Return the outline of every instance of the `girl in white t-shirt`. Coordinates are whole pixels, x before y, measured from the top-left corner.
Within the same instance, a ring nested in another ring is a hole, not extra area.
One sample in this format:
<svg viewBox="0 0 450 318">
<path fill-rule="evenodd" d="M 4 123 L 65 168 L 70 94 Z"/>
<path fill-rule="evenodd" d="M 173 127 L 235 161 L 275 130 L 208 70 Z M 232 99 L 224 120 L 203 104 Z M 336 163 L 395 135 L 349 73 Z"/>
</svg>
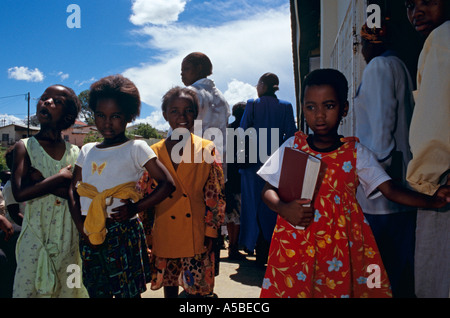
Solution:
<svg viewBox="0 0 450 318">
<path fill-rule="evenodd" d="M 74 177 L 71 188 L 71 213 L 78 230 L 81 234 L 80 250 L 83 262 L 83 282 L 88 290 L 90 297 L 139 297 L 146 289 L 146 284 L 150 281 L 149 260 L 142 224 L 136 212 L 144 211 L 165 199 L 174 189 L 173 180 L 167 170 L 158 160 L 155 154 L 145 141 L 128 139 L 125 134 L 126 125 L 138 116 L 140 111 L 140 96 L 137 88 L 130 80 L 120 75 L 104 77 L 90 87 L 89 106 L 93 111 L 97 128 L 104 138 L 102 143 L 89 143 L 83 146 L 75 166 Z M 145 170 L 159 183 L 152 194 L 143 199 L 135 186 Z"/>
<path fill-rule="evenodd" d="M 303 85 L 302 100 L 302 108 L 307 124 L 315 134 L 309 136 L 300 132 L 285 142 L 277 152 L 270 158 L 257 173 L 267 182 L 262 194 L 264 202 L 273 210 L 279 214 L 270 249 L 267 269 L 260 297 L 392 297 L 389 280 L 386 274 L 375 240 L 368 224 L 356 199 L 356 189 L 360 182 L 367 196 L 372 195 L 378 190 L 388 199 L 402 204 L 416 206 L 443 206 L 450 197 L 449 186 L 441 187 L 433 197 L 414 192 L 400 187 L 393 183 L 370 151 L 359 143 L 357 138 L 353 137 L 344 138 L 337 133 L 341 119 L 347 114 L 348 108 L 347 96 L 348 90 L 347 80 L 343 74 L 334 69 L 321 69 L 313 72 L 307 76 Z M 310 207 L 303 206 L 311 202 L 300 198 L 291 202 L 282 202 L 277 193 L 280 175 L 281 160 L 285 147 L 293 147 L 317 156 L 326 164 L 327 168 L 318 192 Z M 296 229 L 291 224 L 307 227 L 304 231 Z"/>
</svg>

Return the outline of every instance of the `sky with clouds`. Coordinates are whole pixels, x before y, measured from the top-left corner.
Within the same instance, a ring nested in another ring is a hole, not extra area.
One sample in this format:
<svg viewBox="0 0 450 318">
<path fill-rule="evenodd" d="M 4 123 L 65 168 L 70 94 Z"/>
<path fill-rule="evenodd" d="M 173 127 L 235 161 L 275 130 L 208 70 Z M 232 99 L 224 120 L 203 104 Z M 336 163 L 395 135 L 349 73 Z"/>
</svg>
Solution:
<svg viewBox="0 0 450 318">
<path fill-rule="evenodd" d="M 274 72 L 280 77 L 280 90 L 277 97 L 294 103 L 295 96 L 292 53 L 289 0 L 113 0 L 87 0 L 73 1 L 51 0 L 41 1 L 19 0 L 1 0 L 0 5 L 0 36 L 4 45 L 0 51 L 0 122 L 24 119 L 27 115 L 27 103 L 24 94 L 31 93 L 30 113 L 34 114 L 37 99 L 49 85 L 59 83 L 73 88 L 77 94 L 87 89 L 95 81 L 105 76 L 119 73 L 131 79 L 139 89 L 143 103 L 141 115 L 136 122 L 146 122 L 159 129 L 167 129 L 168 125 L 163 118 L 160 109 L 161 98 L 167 90 L 176 85 L 183 85 L 180 76 L 181 60 L 189 53 L 199 51 L 208 55 L 213 63 L 213 73 L 210 77 L 224 94 L 230 106 L 256 96 L 255 84 L 264 72 Z M 77 3 L 79 10 L 69 10 L 72 3 Z"/>
</svg>

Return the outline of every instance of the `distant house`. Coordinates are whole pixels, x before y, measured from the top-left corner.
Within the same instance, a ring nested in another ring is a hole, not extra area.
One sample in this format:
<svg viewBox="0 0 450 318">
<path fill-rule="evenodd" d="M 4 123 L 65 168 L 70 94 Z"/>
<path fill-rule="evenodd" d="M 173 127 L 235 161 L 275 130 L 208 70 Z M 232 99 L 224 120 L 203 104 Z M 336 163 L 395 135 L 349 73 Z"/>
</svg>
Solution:
<svg viewBox="0 0 450 318">
<path fill-rule="evenodd" d="M 97 132 L 97 129 L 95 125 L 89 125 L 83 122 L 77 120 L 73 126 L 68 129 L 63 131 L 62 134 L 64 140 L 69 142 L 72 144 L 76 145 L 81 148 L 87 135 L 92 132 Z M 127 131 L 132 134 L 134 139 L 145 139 L 149 145 L 151 145 L 159 141 L 161 139 L 153 139 L 155 138 L 146 139 L 141 136 L 133 134 L 132 132 L 135 127 L 127 127 Z M 158 131 L 162 135 L 166 134 L 166 132 Z"/>
<path fill-rule="evenodd" d="M 96 132 L 97 130 L 96 126 L 94 125 L 88 125 L 85 123 L 80 121 L 76 121 L 75 124 L 68 129 L 63 131 L 62 134 L 64 140 L 81 148 L 84 143 L 84 140 L 87 135 L 91 132 Z"/>
<path fill-rule="evenodd" d="M 28 127 L 27 125 L 23 124 L 9 124 L 0 128 L 1 142 L 1 146 L 6 147 L 12 145 L 16 142 L 23 138 L 27 138 L 29 133 L 31 137 L 36 134 L 40 131 L 39 127 L 32 126 Z"/>
</svg>

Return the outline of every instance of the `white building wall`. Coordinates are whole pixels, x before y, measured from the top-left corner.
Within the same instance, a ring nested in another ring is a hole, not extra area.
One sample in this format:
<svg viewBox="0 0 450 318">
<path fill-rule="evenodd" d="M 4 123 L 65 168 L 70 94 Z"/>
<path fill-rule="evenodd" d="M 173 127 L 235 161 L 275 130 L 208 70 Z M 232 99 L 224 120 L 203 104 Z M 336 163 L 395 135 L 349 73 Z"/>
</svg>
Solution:
<svg viewBox="0 0 450 318">
<path fill-rule="evenodd" d="M 9 135 L 8 136 L 8 143 L 12 143 L 15 139 L 15 130 L 13 125 L 9 125 L 0 128 L 0 137 L 1 137 L 5 134 Z"/>
<path fill-rule="evenodd" d="M 339 26 L 338 14 L 339 1 L 331 0 L 321 0 L 321 40 L 320 38 L 321 52 L 320 57 L 321 59 L 320 64 L 321 68 L 329 68 L 331 64 L 331 53 L 333 49 L 337 34 Z"/>
<path fill-rule="evenodd" d="M 365 64 L 364 60 L 360 51 L 359 38 L 359 31 L 367 16 L 366 11 L 366 0 L 321 0 L 321 68 L 335 68 L 342 72 L 346 77 L 349 83 L 349 94 L 348 98 L 350 106 L 349 112 L 346 118 L 344 119 L 340 128 L 340 133 L 346 136 L 353 136 L 355 132 L 354 122 L 353 99 L 360 83 Z"/>
</svg>

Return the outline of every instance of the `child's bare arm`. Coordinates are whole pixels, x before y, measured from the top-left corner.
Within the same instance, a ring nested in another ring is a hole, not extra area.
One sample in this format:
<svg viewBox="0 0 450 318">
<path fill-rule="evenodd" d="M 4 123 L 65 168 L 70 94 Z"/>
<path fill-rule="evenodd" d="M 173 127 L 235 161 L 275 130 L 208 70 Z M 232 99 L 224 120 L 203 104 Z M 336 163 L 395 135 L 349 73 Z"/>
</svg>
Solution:
<svg viewBox="0 0 450 318">
<path fill-rule="evenodd" d="M 59 172 L 65 176 L 66 180 L 56 188 L 50 190 L 49 194 L 50 193 L 65 199 L 68 199 L 68 187 L 69 187 L 72 174 L 71 169 L 71 165 L 68 166 L 63 168 Z M 41 172 L 33 167 L 29 167 L 29 171 L 26 180 L 24 180 L 24 187 L 34 186 L 36 184 L 45 180 Z"/>
<path fill-rule="evenodd" d="M 433 196 L 426 195 L 403 187 L 396 184 L 391 180 L 388 180 L 380 185 L 378 188 L 386 198 L 394 202 L 405 205 L 410 206 L 421 208 L 426 208 L 435 209 L 444 207 L 446 204 L 450 203 L 450 185 L 445 185 L 440 187 Z"/>
<path fill-rule="evenodd" d="M 0 230 L 4 232 L 5 234 L 4 241 L 8 241 L 12 235 L 13 235 L 14 231 L 12 224 L 9 221 L 4 215 L 0 215 Z"/>
<path fill-rule="evenodd" d="M 82 235 L 85 235 L 83 228 L 83 221 L 81 213 L 80 202 L 80 197 L 77 192 L 76 187 L 77 183 L 82 180 L 82 170 L 79 166 L 75 166 L 72 180 L 69 187 L 68 196 L 68 200 L 69 210 L 71 214 L 72 218 L 77 229 Z"/>
<path fill-rule="evenodd" d="M 143 200 L 140 201 L 141 204 L 138 204 L 138 210 L 141 211 L 145 210 L 159 203 L 168 197 L 171 193 L 175 191 L 175 184 L 173 179 L 171 175 L 168 171 L 166 167 L 156 158 L 155 158 L 148 161 L 145 165 L 145 167 L 152 178 L 157 181 L 157 186 L 151 194 Z"/>
<path fill-rule="evenodd" d="M 174 180 L 166 168 L 157 158 L 153 158 L 146 163 L 145 166 L 149 174 L 157 183 L 157 187 L 146 197 L 138 202 L 133 203 L 129 200 L 122 200 L 125 204 L 114 209 L 111 211 L 118 212 L 111 215 L 111 216 L 115 221 L 122 222 L 133 216 L 138 212 L 145 211 L 167 198 L 175 189 Z"/>
<path fill-rule="evenodd" d="M 28 174 L 27 174 L 29 179 L 29 183 L 26 184 L 31 185 L 33 185 L 45 179 L 40 171 L 30 166 L 28 170 Z"/>
<path fill-rule="evenodd" d="M 7 206 L 8 212 L 12 219 L 15 223 L 21 226 L 23 221 L 23 217 L 24 217 L 21 211 L 20 210 L 20 206 L 18 203 L 14 203 Z"/>
<path fill-rule="evenodd" d="M 29 173 L 33 173 L 33 169 L 30 162 L 25 146 L 21 140 L 20 142 L 16 143 L 13 154 L 13 163 L 11 181 L 12 190 L 16 201 L 21 202 L 29 200 L 43 196 L 53 192 L 57 195 L 67 198 L 67 188 L 71 179 L 71 173 L 69 167 L 62 168 L 60 172 L 56 174 L 31 185 L 29 183 Z M 65 188 L 65 192 L 59 188 Z"/>
<path fill-rule="evenodd" d="M 311 203 L 311 200 L 301 199 L 292 201 L 288 203 L 282 201 L 279 197 L 275 187 L 274 187 L 268 183 L 266 183 L 263 189 L 262 194 L 262 198 L 264 203 L 271 209 L 276 212 L 282 217 L 292 224 L 298 226 L 307 227 L 312 220 L 313 216 L 313 208 L 303 206 L 303 205 Z"/>
</svg>

